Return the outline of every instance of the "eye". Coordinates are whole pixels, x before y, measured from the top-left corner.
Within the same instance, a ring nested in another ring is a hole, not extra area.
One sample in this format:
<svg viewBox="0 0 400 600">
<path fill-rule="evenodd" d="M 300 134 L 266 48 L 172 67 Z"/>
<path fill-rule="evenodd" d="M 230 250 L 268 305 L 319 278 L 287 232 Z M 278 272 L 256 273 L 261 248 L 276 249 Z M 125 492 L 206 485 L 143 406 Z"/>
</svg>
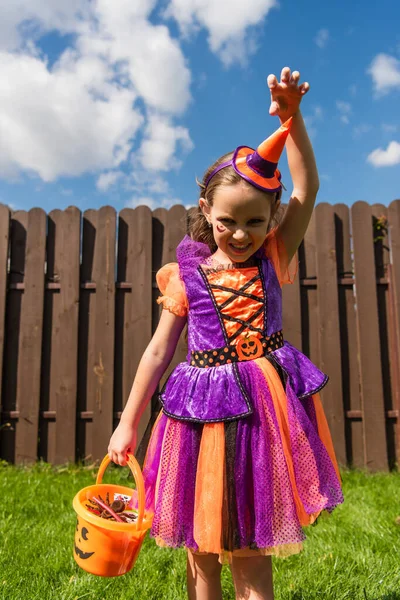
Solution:
<svg viewBox="0 0 400 600">
<path fill-rule="evenodd" d="M 87 534 L 88 536 L 88 532 L 87 528 L 83 527 L 81 533 L 83 539 L 86 540 L 88 539 Z"/>
<path fill-rule="evenodd" d="M 265 221 L 262 219 L 251 219 L 249 222 L 250 225 L 257 225 L 262 223 Z"/>
<path fill-rule="evenodd" d="M 224 224 L 233 224 L 234 222 L 234 220 L 227 218 L 220 218 L 222 219 L 218 219 L 218 221 Z"/>
</svg>

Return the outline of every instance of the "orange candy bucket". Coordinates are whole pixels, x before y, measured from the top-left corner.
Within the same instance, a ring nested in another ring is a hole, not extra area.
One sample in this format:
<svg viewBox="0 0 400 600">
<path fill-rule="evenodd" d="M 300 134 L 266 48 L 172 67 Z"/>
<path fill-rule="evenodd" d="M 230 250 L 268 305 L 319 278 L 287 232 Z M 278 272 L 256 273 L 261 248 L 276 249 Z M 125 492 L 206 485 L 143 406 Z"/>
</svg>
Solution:
<svg viewBox="0 0 400 600">
<path fill-rule="evenodd" d="M 110 460 L 108 456 L 103 459 L 97 475 L 96 484 L 84 488 L 77 493 L 73 500 L 73 507 L 77 516 L 73 555 L 78 565 L 87 572 L 104 577 L 112 577 L 125 574 L 133 567 L 142 545 L 145 536 L 152 523 L 153 513 L 145 513 L 145 492 L 143 478 L 139 465 L 133 455 L 128 454 L 128 463 L 136 483 L 136 490 L 119 485 L 103 484 L 102 479 Z M 121 522 L 105 519 L 89 511 L 86 507 L 87 501 L 100 496 L 104 499 L 108 492 L 110 499 L 117 495 L 132 497 L 132 504 L 137 507 L 137 519 L 131 523 Z"/>
</svg>

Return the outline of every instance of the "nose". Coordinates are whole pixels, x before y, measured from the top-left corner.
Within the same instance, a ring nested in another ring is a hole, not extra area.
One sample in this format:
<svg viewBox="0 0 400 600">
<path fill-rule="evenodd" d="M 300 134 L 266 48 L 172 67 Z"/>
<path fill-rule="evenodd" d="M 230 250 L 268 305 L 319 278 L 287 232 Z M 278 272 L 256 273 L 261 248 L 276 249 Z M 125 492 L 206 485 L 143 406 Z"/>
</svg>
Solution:
<svg viewBox="0 0 400 600">
<path fill-rule="evenodd" d="M 235 240 L 240 241 L 245 240 L 247 237 L 247 232 L 243 229 L 238 228 L 235 232 L 234 231 L 233 237 Z"/>
</svg>

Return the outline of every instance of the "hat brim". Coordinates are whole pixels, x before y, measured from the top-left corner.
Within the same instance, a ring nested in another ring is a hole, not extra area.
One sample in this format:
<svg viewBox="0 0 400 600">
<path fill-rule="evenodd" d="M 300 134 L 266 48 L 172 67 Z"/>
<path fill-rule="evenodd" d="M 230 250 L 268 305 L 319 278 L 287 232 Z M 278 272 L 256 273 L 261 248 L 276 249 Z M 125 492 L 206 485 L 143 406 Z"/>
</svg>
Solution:
<svg viewBox="0 0 400 600">
<path fill-rule="evenodd" d="M 244 146 L 240 146 L 236 150 L 232 159 L 232 165 L 234 169 L 240 176 L 258 189 L 272 193 L 281 191 L 282 186 L 280 182 L 281 176 L 280 170 L 276 169 L 274 176 L 269 178 L 261 175 L 253 169 L 247 164 L 246 158 L 255 152 L 254 149 Z"/>
</svg>

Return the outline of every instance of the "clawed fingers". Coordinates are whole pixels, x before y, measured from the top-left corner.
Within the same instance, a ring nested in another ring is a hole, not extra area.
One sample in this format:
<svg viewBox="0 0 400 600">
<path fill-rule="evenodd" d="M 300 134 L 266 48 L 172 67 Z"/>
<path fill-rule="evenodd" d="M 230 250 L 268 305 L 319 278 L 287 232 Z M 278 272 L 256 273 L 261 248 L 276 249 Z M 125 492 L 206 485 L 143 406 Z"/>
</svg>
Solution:
<svg viewBox="0 0 400 600">
<path fill-rule="evenodd" d="M 270 74 L 267 78 L 267 82 L 268 86 L 271 90 L 277 87 L 285 87 L 289 86 L 300 90 L 301 94 L 305 94 L 309 89 L 309 84 L 306 82 L 299 85 L 300 75 L 300 71 L 293 71 L 292 73 L 289 67 L 284 67 L 281 72 L 280 79 L 280 83 L 274 74 Z"/>
<path fill-rule="evenodd" d="M 310 87 L 309 83 L 307 82 L 305 82 L 299 86 L 299 89 L 303 95 L 309 91 Z"/>
<path fill-rule="evenodd" d="M 271 74 L 267 77 L 267 81 L 271 98 L 271 102 L 269 110 L 270 115 L 275 116 L 279 116 L 281 120 L 286 120 L 298 111 L 303 95 L 307 93 L 310 87 L 307 81 L 300 84 L 300 72 L 295 70 L 292 72 L 289 67 L 284 67 L 281 72 L 279 82 L 275 75 Z"/>
<path fill-rule="evenodd" d="M 300 77 L 300 73 L 297 71 L 293 71 L 293 72 L 290 79 L 290 83 L 297 85 L 299 81 Z"/>
<path fill-rule="evenodd" d="M 290 68 L 288 67 L 284 67 L 281 72 L 281 82 L 286 83 L 287 83 L 290 81 L 291 73 Z"/>
</svg>

